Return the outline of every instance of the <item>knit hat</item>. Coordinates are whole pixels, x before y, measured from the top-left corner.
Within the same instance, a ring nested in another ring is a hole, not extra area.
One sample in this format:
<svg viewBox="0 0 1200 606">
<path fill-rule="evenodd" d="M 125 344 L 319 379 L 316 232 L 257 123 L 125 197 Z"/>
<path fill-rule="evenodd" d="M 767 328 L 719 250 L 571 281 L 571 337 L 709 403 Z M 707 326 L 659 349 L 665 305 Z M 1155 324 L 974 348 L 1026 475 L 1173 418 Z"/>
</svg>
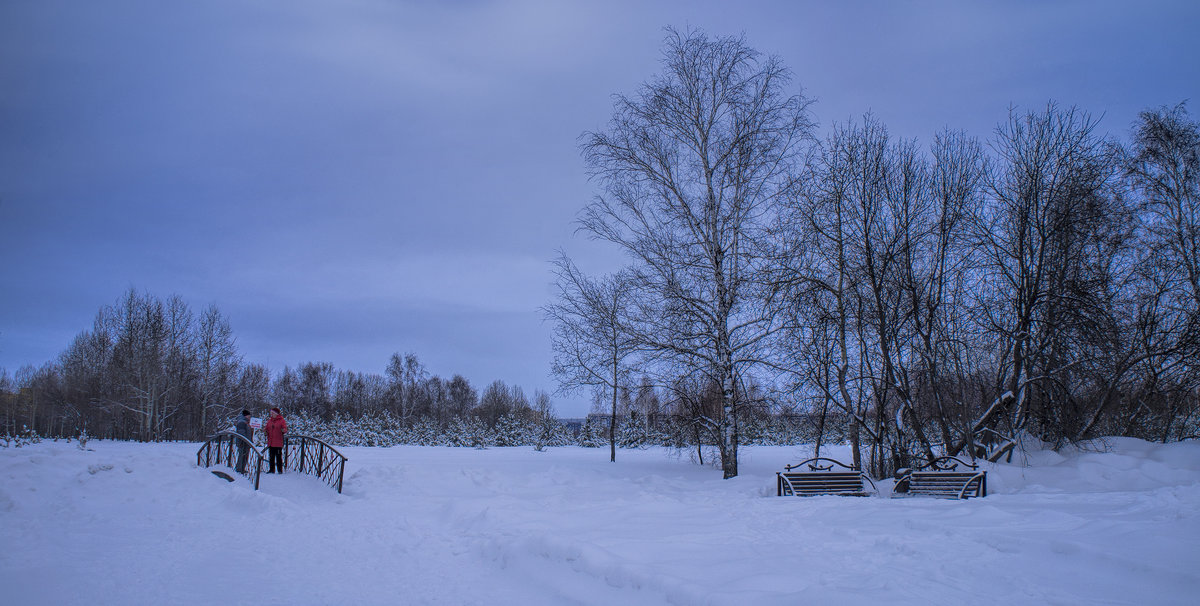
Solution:
<svg viewBox="0 0 1200 606">
<path fill-rule="evenodd" d="M 278 414 L 281 414 L 281 412 L 279 408 L 278 407 L 274 407 L 270 409 L 273 413 L 274 412 Z"/>
</svg>

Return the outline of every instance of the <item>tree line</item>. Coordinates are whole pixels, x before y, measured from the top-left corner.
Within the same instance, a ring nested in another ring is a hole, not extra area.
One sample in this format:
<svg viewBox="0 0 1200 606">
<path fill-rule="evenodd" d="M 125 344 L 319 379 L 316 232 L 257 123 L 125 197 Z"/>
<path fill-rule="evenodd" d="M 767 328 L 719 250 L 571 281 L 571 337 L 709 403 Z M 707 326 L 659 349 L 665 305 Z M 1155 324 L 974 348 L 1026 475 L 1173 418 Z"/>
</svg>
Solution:
<svg viewBox="0 0 1200 606">
<path fill-rule="evenodd" d="M 843 426 L 857 464 L 879 475 L 943 453 L 999 460 L 1031 438 L 1059 446 L 1110 434 L 1167 441 L 1197 433 L 1200 371 L 1200 127 L 1183 105 L 1145 110 L 1125 140 L 1101 131 L 1098 120 L 1079 108 L 1050 102 L 1037 109 L 1013 109 L 984 140 L 954 129 L 936 133 L 928 145 L 893 135 L 872 114 L 834 125 L 818 138 L 809 97 L 788 92 L 791 74 L 776 57 L 763 56 L 738 38 L 668 30 L 661 72 L 631 95 L 617 95 L 608 127 L 582 135 L 581 151 L 599 193 L 579 214 L 579 231 L 623 250 L 630 263 L 611 275 L 588 275 L 563 252 L 555 263 L 559 296 L 543 310 L 554 326 L 555 373 L 563 389 L 590 388 L 603 395 L 615 419 L 620 392 L 643 375 L 685 408 L 702 440 L 716 446 L 726 478 L 735 476 L 746 420 L 764 409 L 804 411 Z"/>
<path fill-rule="evenodd" d="M 213 305 L 196 314 L 180 296 L 162 298 L 130 288 L 116 303 L 100 308 L 90 329 L 79 333 L 54 362 L 19 369 L 14 378 L 0 368 L 0 445 L 40 439 L 86 437 L 140 441 L 199 440 L 229 427 L 244 408 L 262 417 L 271 406 L 286 411 L 292 431 L 313 435 L 339 445 L 387 446 L 398 444 L 461 446 L 565 446 L 638 448 L 653 445 L 694 447 L 701 462 L 708 444 L 692 422 L 685 402 L 667 397 L 646 375 L 636 385 L 619 389 L 617 416 L 595 413 L 569 424 L 556 417 L 550 394 L 536 390 L 531 401 L 521 387 L 496 380 L 479 393 L 461 374 L 447 380 L 428 372 L 415 353 L 393 354 L 383 375 L 340 370 L 328 363 L 305 363 L 273 373 L 263 365 L 243 361 L 229 320 Z M 816 439 L 816 422 L 809 417 L 756 414 L 748 417 L 743 429 L 748 443 L 785 444 Z"/>
<path fill-rule="evenodd" d="M 637 412 L 617 417 L 613 437 L 608 436 L 611 419 L 606 415 L 592 414 L 581 420 L 563 420 L 548 416 L 526 416 L 508 412 L 490 426 L 477 416 L 458 417 L 446 424 L 440 424 L 428 416 L 404 422 L 386 411 L 365 413 L 357 418 L 337 412 L 332 419 L 319 419 L 303 413 L 288 418 L 290 431 L 319 438 L 331 444 L 350 446 L 385 447 L 400 445 L 467 447 L 481 448 L 531 446 L 538 450 L 564 446 L 603 448 L 614 444 L 617 448 L 632 449 L 660 446 L 687 452 L 700 464 L 714 462 L 711 444 L 696 441 L 693 427 L 686 416 L 665 414 L 649 418 Z M 760 445 L 809 444 L 817 440 L 819 429 L 815 419 L 800 415 L 763 415 L 753 417 L 743 424 L 745 443 Z M 846 437 L 833 430 L 824 437 L 832 441 L 842 441 Z M 262 441 L 257 433 L 254 439 Z"/>
<path fill-rule="evenodd" d="M 551 395 L 537 390 L 530 399 L 521 387 L 496 380 L 480 392 L 459 374 L 448 380 L 430 373 L 414 353 L 393 354 L 383 375 L 339 370 L 329 363 L 305 363 L 273 373 L 263 365 L 242 360 L 230 322 L 215 305 L 196 313 L 180 296 L 162 298 L 130 288 L 116 303 L 100 307 L 91 329 L 79 333 L 56 359 L 39 367 L 25 366 L 12 376 L 0 368 L 0 444 L 36 439 L 87 436 L 108 439 L 149 441 L 202 439 L 229 426 L 244 408 L 262 417 L 271 406 L 285 411 L 294 430 L 346 445 L 549 446 L 575 445 L 593 447 L 696 446 L 700 461 L 709 442 L 693 423 L 688 401 L 668 396 L 645 376 L 636 384 L 619 389 L 617 416 L 598 405 L 587 418 L 568 424 L 556 416 Z M 813 418 L 754 414 L 745 422 L 744 435 L 752 443 L 781 444 L 814 439 L 817 435 Z"/>
<path fill-rule="evenodd" d="M 101 307 L 90 330 L 80 332 L 58 358 L 39 367 L 25 366 L 12 376 L 0 368 L 0 433 L 11 436 L 27 433 L 47 437 L 67 437 L 86 432 L 94 437 L 148 441 L 201 439 L 230 426 L 230 420 L 245 408 L 262 417 L 270 407 L 320 421 L 386 413 L 407 426 L 422 419 L 444 428 L 458 419 L 474 419 L 491 428 L 508 414 L 527 421 L 554 415 L 550 395 L 536 391 L 531 402 L 520 387 L 496 380 L 480 393 L 467 379 L 457 374 L 448 380 L 429 373 L 415 353 L 393 354 L 383 375 L 336 369 L 332 364 L 308 362 L 273 373 L 266 366 L 242 360 L 229 320 L 213 305 L 197 313 L 177 295 L 164 299 L 131 288 L 114 304 Z"/>
</svg>

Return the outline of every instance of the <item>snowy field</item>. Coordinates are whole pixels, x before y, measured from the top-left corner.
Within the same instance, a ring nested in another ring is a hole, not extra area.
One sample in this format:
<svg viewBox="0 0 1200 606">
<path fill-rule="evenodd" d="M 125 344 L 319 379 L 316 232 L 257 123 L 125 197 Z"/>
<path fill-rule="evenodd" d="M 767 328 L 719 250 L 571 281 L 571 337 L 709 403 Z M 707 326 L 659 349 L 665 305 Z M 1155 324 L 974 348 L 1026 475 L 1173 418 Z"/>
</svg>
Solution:
<svg viewBox="0 0 1200 606">
<path fill-rule="evenodd" d="M 1020 465 L 989 466 L 990 497 L 966 501 L 827 497 L 775 498 L 774 471 L 807 457 L 800 447 L 748 447 L 742 455 L 742 475 L 731 481 L 668 450 L 620 451 L 613 465 L 604 449 L 560 448 L 540 453 L 528 448 L 459 449 L 427 447 L 349 448 L 344 495 L 309 476 L 264 476 L 258 492 L 243 478 L 228 484 L 194 465 L 198 445 L 91 442 L 87 452 L 61 442 L 0 450 L 0 604 L 473 604 L 504 605 L 615 604 L 1200 604 L 1200 442 L 1161 446 L 1122 438 L 1107 442 L 1107 452 L 1033 453 Z"/>
</svg>

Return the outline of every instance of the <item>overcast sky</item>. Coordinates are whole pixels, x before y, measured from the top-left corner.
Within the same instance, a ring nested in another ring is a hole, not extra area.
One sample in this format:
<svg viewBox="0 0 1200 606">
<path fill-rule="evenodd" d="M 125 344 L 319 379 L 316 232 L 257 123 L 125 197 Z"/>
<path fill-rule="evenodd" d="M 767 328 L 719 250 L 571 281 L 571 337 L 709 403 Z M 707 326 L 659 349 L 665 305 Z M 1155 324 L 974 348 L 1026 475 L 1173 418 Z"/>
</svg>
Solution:
<svg viewBox="0 0 1200 606">
<path fill-rule="evenodd" d="M 945 126 L 986 138 L 1010 107 L 1039 108 L 1051 99 L 1102 116 L 1101 128 L 1124 138 L 1139 110 L 1186 101 L 1194 118 L 1200 110 L 1200 1 L 861 2 L 371 1 L 0 0 L 0 367 L 9 371 L 54 360 L 97 313 L 131 287 L 165 298 L 177 293 L 198 311 L 213 303 L 231 320 L 243 358 L 277 370 L 305 362 L 330 362 L 340 369 L 382 373 L 393 352 L 415 352 L 434 375 L 464 374 L 480 391 L 494 380 L 552 392 L 550 330 L 537 312 L 551 294 L 550 260 L 560 247 L 591 271 L 609 271 L 621 261 L 615 252 L 574 234 L 576 214 L 595 194 L 577 150 L 579 134 L 605 127 L 614 93 L 630 93 L 658 71 L 664 26 L 700 28 L 712 35 L 744 35 L 751 47 L 780 57 L 795 73 L 794 88 L 818 100 L 812 109 L 821 129 L 872 110 L 896 135 L 928 141 Z M 555 399 L 560 416 L 583 415 L 589 398 L 584 394 Z"/>
</svg>

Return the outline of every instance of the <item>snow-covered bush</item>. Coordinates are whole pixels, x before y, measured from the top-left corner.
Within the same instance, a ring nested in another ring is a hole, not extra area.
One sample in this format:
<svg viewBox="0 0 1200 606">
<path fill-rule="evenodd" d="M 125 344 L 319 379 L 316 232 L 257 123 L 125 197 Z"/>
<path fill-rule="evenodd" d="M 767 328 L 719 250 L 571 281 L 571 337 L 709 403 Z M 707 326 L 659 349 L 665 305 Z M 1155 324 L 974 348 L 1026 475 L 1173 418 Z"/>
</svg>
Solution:
<svg viewBox="0 0 1200 606">
<path fill-rule="evenodd" d="M 579 434 L 577 443 L 581 446 L 591 448 L 597 448 L 608 444 L 608 429 L 606 424 L 602 421 L 600 417 L 589 417 L 585 421 L 583 426 Z"/>
<path fill-rule="evenodd" d="M 30 428 L 23 425 L 21 431 L 13 435 L 8 435 L 0 436 L 0 446 L 5 447 L 15 447 L 19 448 L 23 446 L 38 443 L 42 441 L 42 437 Z"/>
<path fill-rule="evenodd" d="M 533 444 L 536 433 L 536 427 L 533 423 L 516 414 L 509 412 L 500 417 L 494 430 L 496 446 L 517 446 Z"/>
<path fill-rule="evenodd" d="M 545 416 L 538 420 L 533 439 L 534 450 L 542 451 L 545 447 L 555 447 L 575 444 L 574 437 L 563 423 L 550 416 Z"/>
<path fill-rule="evenodd" d="M 574 445 L 591 448 L 608 446 L 609 421 L 607 416 L 595 415 L 586 419 L 576 435 L 562 421 L 549 415 L 508 413 L 501 415 L 491 427 L 478 416 L 457 417 L 441 424 L 433 417 L 402 419 L 384 411 L 367 413 L 356 418 L 340 413 L 327 420 L 301 413 L 287 417 L 290 435 L 309 435 L 335 445 L 356 446 L 391 446 L 401 444 L 466 447 L 503 447 L 532 446 L 539 450 L 549 446 Z M 650 446 L 693 447 L 698 439 L 695 427 L 682 418 L 668 417 L 649 418 L 640 414 L 618 417 L 616 439 L 619 448 L 641 448 Z M 806 417 L 767 416 L 748 420 L 741 425 L 743 444 L 782 445 L 814 442 L 818 432 L 816 421 Z M 827 419 L 823 443 L 840 443 L 845 440 L 843 419 Z M 256 442 L 265 438 L 262 431 L 255 433 Z M 701 431 L 700 439 L 707 441 Z"/>
</svg>

